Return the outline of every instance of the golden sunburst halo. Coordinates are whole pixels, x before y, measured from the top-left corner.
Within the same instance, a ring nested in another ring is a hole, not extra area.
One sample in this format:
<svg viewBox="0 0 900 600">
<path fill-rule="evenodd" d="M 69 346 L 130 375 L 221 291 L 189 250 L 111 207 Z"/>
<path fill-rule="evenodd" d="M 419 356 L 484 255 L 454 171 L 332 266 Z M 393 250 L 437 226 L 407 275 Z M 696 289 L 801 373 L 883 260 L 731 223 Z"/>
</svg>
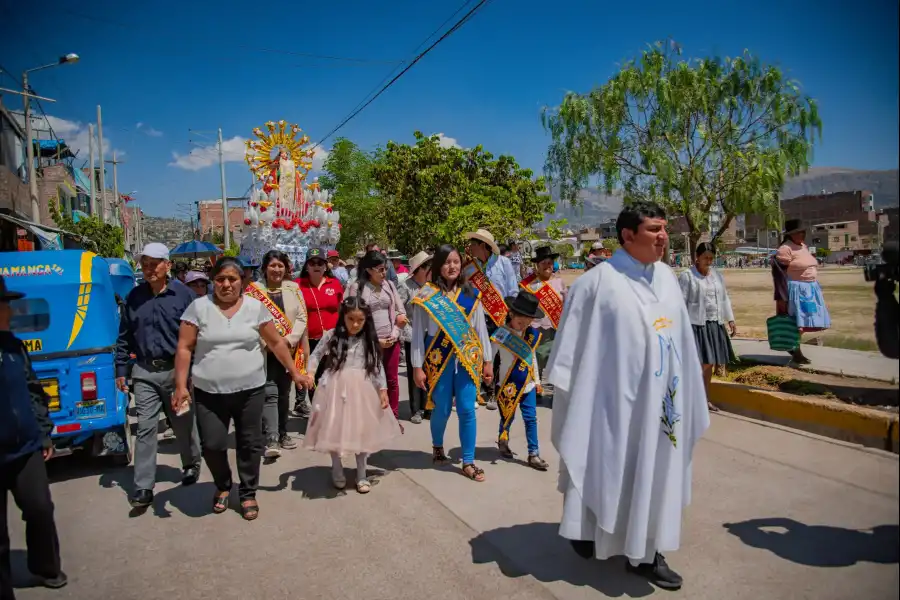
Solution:
<svg viewBox="0 0 900 600">
<path fill-rule="evenodd" d="M 273 169 L 277 167 L 278 156 L 282 149 L 286 151 L 290 159 L 294 162 L 296 170 L 301 180 L 305 179 L 312 165 L 313 150 L 306 147 L 309 143 L 309 137 L 302 133 L 302 129 L 297 124 L 289 124 L 284 119 L 277 122 L 269 121 L 262 127 L 257 127 L 252 131 L 256 139 L 246 140 L 245 161 L 258 180 L 265 181 Z M 277 189 L 277 182 L 270 182 L 273 188 Z"/>
</svg>

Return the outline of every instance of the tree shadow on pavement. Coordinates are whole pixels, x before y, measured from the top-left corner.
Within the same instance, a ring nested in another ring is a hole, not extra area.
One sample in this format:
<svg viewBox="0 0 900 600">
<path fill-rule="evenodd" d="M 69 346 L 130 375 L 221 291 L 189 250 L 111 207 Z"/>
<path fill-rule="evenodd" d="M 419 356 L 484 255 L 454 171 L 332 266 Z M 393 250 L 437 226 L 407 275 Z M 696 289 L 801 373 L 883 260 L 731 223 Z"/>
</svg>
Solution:
<svg viewBox="0 0 900 600">
<path fill-rule="evenodd" d="M 845 567 L 861 562 L 871 562 L 881 564 L 892 564 L 900 562 L 900 525 L 879 525 L 870 530 L 857 530 L 821 525 L 807 525 L 789 518 L 759 518 L 737 523 L 725 523 L 724 527 L 748 546 L 768 550 L 781 558 L 799 564 L 818 567 Z"/>
<path fill-rule="evenodd" d="M 202 482 L 189 486 L 175 486 L 155 494 L 152 509 L 155 516 L 159 518 L 170 518 L 173 514 L 167 507 L 172 506 L 187 517 L 198 518 L 214 514 L 212 511 L 213 499 L 216 490 L 214 482 Z M 137 516 L 141 513 L 134 510 L 132 516 Z M 233 490 L 231 497 L 236 499 L 237 495 Z"/>
<path fill-rule="evenodd" d="M 452 467 L 454 465 L 461 466 L 461 457 L 462 451 L 458 446 L 446 451 L 450 463 L 441 467 L 436 466 L 433 462 L 431 453 L 417 450 L 383 450 L 370 456 L 367 464 L 389 471 L 400 469 L 407 470 L 421 470 Z M 495 464 L 499 461 L 506 462 L 517 462 L 527 464 L 523 461 L 514 459 L 510 461 L 502 457 L 496 447 L 476 447 L 475 452 L 476 462 Z"/>
<path fill-rule="evenodd" d="M 654 590 L 650 583 L 625 571 L 625 560 L 619 557 L 604 561 L 582 559 L 573 551 L 568 541 L 558 535 L 559 523 L 528 523 L 484 532 L 470 540 L 473 564 L 496 563 L 505 576 L 515 578 L 530 575 L 544 583 L 562 581 L 574 586 L 590 587 L 607 597 L 623 597 L 638 598 L 650 595 Z"/>
</svg>

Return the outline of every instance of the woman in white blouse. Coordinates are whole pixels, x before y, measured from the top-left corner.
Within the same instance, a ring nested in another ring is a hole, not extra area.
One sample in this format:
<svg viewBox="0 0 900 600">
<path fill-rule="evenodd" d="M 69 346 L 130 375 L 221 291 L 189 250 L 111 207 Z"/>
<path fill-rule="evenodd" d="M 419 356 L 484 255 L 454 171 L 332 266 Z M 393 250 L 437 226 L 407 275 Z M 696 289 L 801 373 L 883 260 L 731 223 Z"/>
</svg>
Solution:
<svg viewBox="0 0 900 600">
<path fill-rule="evenodd" d="M 262 415 L 265 398 L 266 370 L 260 340 L 264 340 L 267 347 L 288 372 L 295 383 L 300 384 L 304 381 L 296 367 L 287 343 L 275 326 L 271 313 L 260 301 L 243 294 L 242 266 L 235 258 L 220 258 L 212 271 L 213 293 L 195 300 L 182 315 L 175 361 L 175 392 L 172 398 L 172 407 L 178 415 L 189 408 L 191 397 L 188 385 L 189 375 L 193 387 L 196 416 L 203 454 L 217 489 L 213 502 L 213 513 L 226 512 L 233 481 L 227 455 L 230 423 L 234 421 L 241 510 L 244 520 L 255 520 L 259 511 L 256 496 L 263 448 Z"/>
<path fill-rule="evenodd" d="M 708 396 L 712 374 L 715 366 L 729 364 L 732 353 L 725 327 L 726 323 L 732 337 L 737 333 L 731 304 L 722 275 L 712 267 L 716 252 L 715 247 L 710 243 L 700 243 L 696 249 L 694 266 L 680 274 L 679 281 L 686 303 L 703 371 L 703 376 Z M 718 408 L 708 401 L 709 409 L 717 412 Z"/>
</svg>

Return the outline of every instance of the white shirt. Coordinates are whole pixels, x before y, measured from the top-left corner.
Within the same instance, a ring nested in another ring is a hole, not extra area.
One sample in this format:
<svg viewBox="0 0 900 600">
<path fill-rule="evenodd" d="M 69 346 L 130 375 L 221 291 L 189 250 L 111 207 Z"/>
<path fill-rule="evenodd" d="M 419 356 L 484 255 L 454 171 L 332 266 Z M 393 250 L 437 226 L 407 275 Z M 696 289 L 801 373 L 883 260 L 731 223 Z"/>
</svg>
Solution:
<svg viewBox="0 0 900 600">
<path fill-rule="evenodd" d="M 272 321 L 272 315 L 260 301 L 247 296 L 243 297 L 242 304 L 234 315 L 229 320 L 207 295 L 195 300 L 185 311 L 180 320 L 196 325 L 198 332 L 191 375 L 194 386 L 208 393 L 225 394 L 254 389 L 264 385 L 266 381 L 264 355 L 261 349 L 259 329 L 264 323 Z"/>
<path fill-rule="evenodd" d="M 494 374 L 496 381 L 501 385 L 509 369 L 517 358 L 514 354 L 503 345 L 492 340 L 491 344 L 495 357 L 499 352 L 500 360 L 500 371 Z M 534 380 L 530 380 L 523 389 L 523 393 L 527 394 L 540 384 L 540 377 L 536 353 L 532 352 L 532 372 L 534 376 Z M 522 338 L 523 332 L 517 332 L 507 327 L 503 327 L 511 334 Z"/>
<path fill-rule="evenodd" d="M 708 275 L 704 276 L 699 273 L 694 266 L 679 275 L 678 282 L 685 300 L 691 325 L 704 326 L 710 319 L 722 324 L 735 320 L 731 304 L 722 275 L 715 268 L 710 268 Z"/>
</svg>

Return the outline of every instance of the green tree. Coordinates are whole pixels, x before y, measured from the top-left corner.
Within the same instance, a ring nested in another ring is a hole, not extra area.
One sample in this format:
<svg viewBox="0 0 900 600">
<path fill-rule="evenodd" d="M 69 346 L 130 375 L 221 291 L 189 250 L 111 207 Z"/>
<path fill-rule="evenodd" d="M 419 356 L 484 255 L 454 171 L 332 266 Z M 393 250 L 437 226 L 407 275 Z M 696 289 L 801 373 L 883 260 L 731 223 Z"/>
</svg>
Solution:
<svg viewBox="0 0 900 600">
<path fill-rule="evenodd" d="M 602 241 L 604 248 L 613 252 L 620 248 L 620 244 L 617 238 L 604 238 Z"/>
<path fill-rule="evenodd" d="M 124 256 L 124 233 L 122 229 L 111 224 L 104 223 L 94 215 L 82 217 L 76 222 L 60 207 L 58 199 L 52 198 L 48 205 L 50 216 L 60 229 L 85 238 L 94 245 L 90 249 L 103 257 L 120 258 Z"/>
<path fill-rule="evenodd" d="M 344 256 L 350 256 L 370 242 L 376 242 L 384 245 L 387 241 L 384 213 L 381 197 L 376 186 L 373 172 L 376 153 L 367 153 L 347 138 L 338 138 L 324 163 L 325 172 L 320 178 L 321 187 L 332 192 L 334 209 L 340 213 L 341 235 L 337 249 Z"/>
<path fill-rule="evenodd" d="M 375 182 L 382 193 L 386 235 L 403 253 L 410 254 L 440 242 L 463 243 L 463 233 L 486 227 L 499 242 L 512 237 L 526 237 L 533 224 L 542 220 L 547 212 L 556 210 L 545 188 L 543 177 L 534 178 L 532 171 L 520 168 L 513 157 L 501 156 L 496 159 L 480 146 L 471 149 L 447 148 L 440 145 L 438 136 L 425 137 L 421 132 L 415 132 L 416 143 L 412 145 L 390 142 L 376 157 L 374 168 Z"/>
<path fill-rule="evenodd" d="M 551 240 L 557 240 L 564 237 L 564 229 L 568 222 L 566 218 L 552 219 L 546 228 L 546 233 Z"/>
<path fill-rule="evenodd" d="M 816 256 L 823 259 L 827 258 L 831 253 L 830 249 L 825 247 L 817 247 L 816 250 Z"/>
<path fill-rule="evenodd" d="M 568 93 L 558 108 L 545 110 L 541 118 L 552 139 L 544 168 L 552 185 L 558 185 L 563 200 L 578 205 L 577 191 L 596 178 L 609 192 L 620 185 L 628 202 L 643 199 L 656 201 L 672 214 L 686 217 L 692 251 L 708 224 L 710 212 L 718 204 L 725 211 L 715 238 L 722 234 L 737 214 L 759 214 L 775 222 L 778 210 L 778 197 L 786 177 L 795 175 L 808 168 L 816 134 L 822 135 L 817 102 L 801 93 L 797 82 L 786 79 L 779 68 L 762 64 L 747 52 L 738 58 L 682 60 L 678 45 L 672 42 L 655 44 L 627 64 L 604 85 L 586 94 Z"/>
<path fill-rule="evenodd" d="M 571 244 L 565 242 L 562 242 L 551 245 L 554 252 L 559 254 L 561 259 L 566 259 L 571 258 L 574 254 L 574 249 Z"/>
</svg>

